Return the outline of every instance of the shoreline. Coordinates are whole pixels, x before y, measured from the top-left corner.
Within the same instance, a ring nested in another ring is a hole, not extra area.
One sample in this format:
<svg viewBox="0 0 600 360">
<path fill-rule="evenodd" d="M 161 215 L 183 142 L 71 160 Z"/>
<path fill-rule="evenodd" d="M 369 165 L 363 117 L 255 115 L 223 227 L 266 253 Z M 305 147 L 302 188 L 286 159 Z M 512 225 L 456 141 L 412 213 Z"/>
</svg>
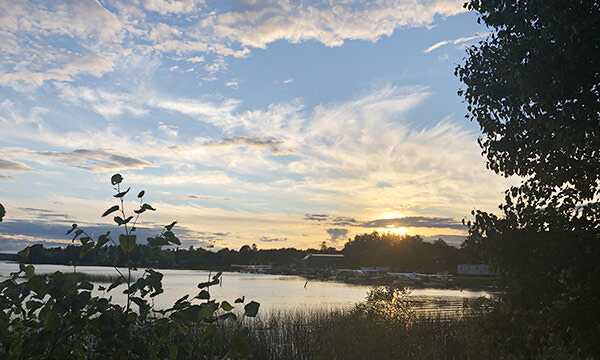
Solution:
<svg viewBox="0 0 600 360">
<path fill-rule="evenodd" d="M 395 285 L 417 289 L 440 289 L 482 291 L 494 292 L 496 290 L 494 284 L 495 280 L 494 276 L 459 275 L 452 273 L 437 274 L 417 273 L 405 273 L 416 277 L 412 279 L 392 275 L 388 272 L 382 272 L 359 275 L 355 269 L 331 269 L 288 266 L 277 266 L 260 271 L 241 271 L 237 268 L 229 266 L 209 268 L 201 268 L 168 267 L 164 266 L 159 268 L 149 267 L 140 267 L 140 269 L 147 268 L 158 270 L 196 270 L 216 272 L 220 271 L 233 272 L 303 277 L 308 281 L 314 280 L 368 286 L 386 286 Z M 68 264 L 54 263 L 26 263 L 33 265 L 44 265 L 73 266 Z M 106 268 L 114 268 L 109 265 L 87 264 L 76 267 L 89 267 L 94 266 Z M 3 262 L 19 264 L 17 261 L 3 260 Z"/>
</svg>

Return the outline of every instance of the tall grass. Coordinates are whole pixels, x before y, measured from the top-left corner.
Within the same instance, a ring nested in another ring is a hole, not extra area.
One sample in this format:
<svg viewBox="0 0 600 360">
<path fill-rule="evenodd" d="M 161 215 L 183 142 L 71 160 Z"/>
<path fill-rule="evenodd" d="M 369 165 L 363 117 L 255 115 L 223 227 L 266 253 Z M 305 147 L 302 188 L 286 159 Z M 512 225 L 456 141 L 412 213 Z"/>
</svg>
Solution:
<svg viewBox="0 0 600 360">
<path fill-rule="evenodd" d="M 460 312 L 415 311 L 405 291 L 388 288 L 373 289 L 365 301 L 348 310 L 305 310 L 271 312 L 256 318 L 242 318 L 235 321 L 227 321 L 220 324 L 220 332 L 226 338 L 245 325 L 250 329 L 248 336 L 254 359 L 275 360 L 360 360 L 364 359 L 417 360 L 485 360 L 566 359 L 578 358 L 558 341 L 552 346 L 536 352 L 526 352 L 528 337 L 517 328 L 499 312 L 492 310 L 490 299 L 480 299 L 467 306 Z M 190 340 L 202 333 L 202 329 L 196 329 L 195 334 L 188 334 Z"/>
</svg>

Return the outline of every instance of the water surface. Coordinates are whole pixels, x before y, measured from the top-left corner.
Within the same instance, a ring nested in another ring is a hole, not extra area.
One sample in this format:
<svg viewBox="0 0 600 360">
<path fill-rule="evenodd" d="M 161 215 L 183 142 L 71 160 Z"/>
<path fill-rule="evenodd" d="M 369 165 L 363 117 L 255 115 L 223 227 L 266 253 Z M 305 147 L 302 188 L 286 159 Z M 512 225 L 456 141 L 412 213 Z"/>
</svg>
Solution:
<svg viewBox="0 0 600 360">
<path fill-rule="evenodd" d="M 237 297 L 245 296 L 247 301 L 253 300 L 259 302 L 263 311 L 330 308 L 347 308 L 365 299 L 366 295 L 371 288 L 370 286 L 349 284 L 329 281 L 309 280 L 298 276 L 284 275 L 252 274 L 232 272 L 225 272 L 222 276 L 222 284 L 210 288 L 211 296 L 219 300 L 227 300 L 232 304 Z M 159 270 L 164 275 L 163 282 L 164 293 L 155 298 L 154 303 L 157 308 L 165 308 L 170 306 L 178 299 L 187 294 L 194 296 L 201 290 L 196 287 L 198 283 L 206 281 L 216 273 L 203 270 Z M 484 291 L 477 291 L 441 289 L 413 289 L 410 295 L 428 308 L 456 307 L 464 299 L 491 295 Z M 76 271 L 91 274 L 116 275 L 116 270 L 110 267 L 78 266 Z M 74 267 L 59 265 L 34 265 L 37 274 L 50 273 L 57 271 L 72 272 Z M 108 293 L 94 290 L 95 294 L 108 297 L 112 296 L 114 300 L 123 304 L 126 298 L 122 293 L 124 284 Z M 10 273 L 18 270 L 18 263 L 0 262 L 0 277 L 7 277 Z M 135 277 L 142 276 L 143 270 L 132 272 Z"/>
</svg>

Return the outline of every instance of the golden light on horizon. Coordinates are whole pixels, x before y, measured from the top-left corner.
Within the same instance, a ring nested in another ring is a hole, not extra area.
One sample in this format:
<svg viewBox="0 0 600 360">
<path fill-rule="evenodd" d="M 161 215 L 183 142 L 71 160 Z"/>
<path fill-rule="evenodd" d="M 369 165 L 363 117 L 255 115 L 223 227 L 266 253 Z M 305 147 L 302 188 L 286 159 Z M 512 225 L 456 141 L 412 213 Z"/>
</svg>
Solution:
<svg viewBox="0 0 600 360">
<path fill-rule="evenodd" d="M 407 235 L 407 232 L 405 228 L 401 227 L 396 228 L 394 227 L 388 227 L 380 230 L 383 233 L 391 232 L 390 233 L 398 235 Z"/>
</svg>

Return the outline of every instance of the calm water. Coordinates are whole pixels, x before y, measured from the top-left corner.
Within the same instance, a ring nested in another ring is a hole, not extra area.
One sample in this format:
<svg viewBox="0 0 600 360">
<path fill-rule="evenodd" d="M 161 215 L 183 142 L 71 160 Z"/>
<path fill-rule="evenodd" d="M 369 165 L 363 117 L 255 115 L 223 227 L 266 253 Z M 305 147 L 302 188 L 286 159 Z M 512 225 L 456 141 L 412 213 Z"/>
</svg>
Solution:
<svg viewBox="0 0 600 360">
<path fill-rule="evenodd" d="M 346 284 L 335 282 L 311 280 L 305 285 L 306 279 L 297 276 L 256 274 L 249 274 L 233 272 L 227 272 L 222 275 L 222 284 L 210 288 L 211 296 L 219 300 L 228 300 L 233 306 L 233 302 L 237 297 L 245 296 L 247 301 L 253 300 L 259 302 L 263 311 L 289 310 L 305 308 L 347 308 L 365 299 L 370 286 Z M 208 280 L 210 272 L 201 270 L 159 270 L 164 274 L 163 283 L 164 293 L 156 297 L 154 301 L 157 308 L 164 308 L 170 306 L 178 299 L 187 294 L 194 296 L 199 292 L 197 284 Z M 473 298 L 483 296 L 489 296 L 489 292 L 477 291 L 437 289 L 416 289 L 410 294 L 421 303 L 427 303 L 429 308 L 433 305 L 441 308 L 459 303 L 466 298 Z M 117 272 L 111 267 L 78 266 L 76 271 L 85 273 L 113 275 Z M 73 268 L 68 266 L 54 265 L 34 265 L 36 269 L 36 274 L 51 273 L 57 271 L 72 272 Z M 18 263 L 0 262 L 0 277 L 7 277 L 12 272 L 18 270 Z M 114 300 L 123 303 L 125 298 L 122 292 L 124 284 L 108 293 L 95 291 L 97 295 L 112 296 Z M 140 270 L 133 274 L 139 278 L 144 272 Z"/>
</svg>

